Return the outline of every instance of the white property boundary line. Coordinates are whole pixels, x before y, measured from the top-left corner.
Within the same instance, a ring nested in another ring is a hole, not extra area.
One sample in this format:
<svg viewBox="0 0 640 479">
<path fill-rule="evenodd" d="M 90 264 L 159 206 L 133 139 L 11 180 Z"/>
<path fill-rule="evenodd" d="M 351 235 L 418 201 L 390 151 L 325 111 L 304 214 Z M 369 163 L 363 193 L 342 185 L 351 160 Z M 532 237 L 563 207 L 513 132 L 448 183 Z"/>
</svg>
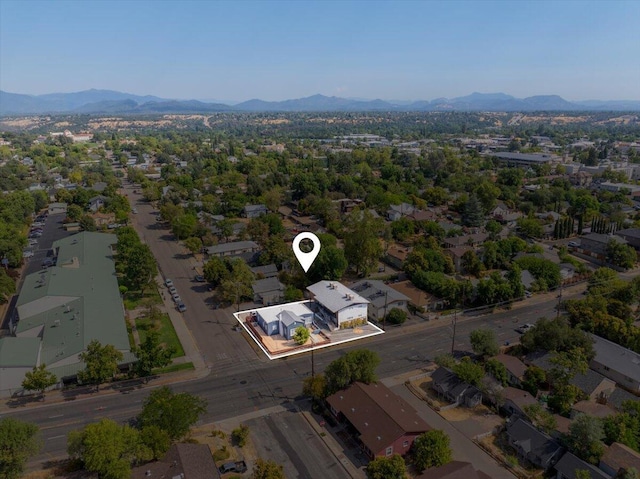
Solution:
<svg viewBox="0 0 640 479">
<path fill-rule="evenodd" d="M 367 324 L 374 328 L 374 332 L 359 336 L 334 342 L 330 341 L 328 344 L 324 344 L 313 347 L 305 347 L 284 353 L 272 355 L 262 344 L 260 340 L 255 337 L 253 333 L 240 318 L 240 315 L 246 314 L 263 309 L 278 307 L 278 308 L 285 307 L 289 304 L 302 304 L 312 302 L 308 300 L 288 303 L 271 306 L 264 308 L 255 308 L 238 312 L 233 314 L 238 322 L 254 341 L 267 357 L 269 360 L 279 359 L 299 354 L 306 353 L 310 351 L 325 348 L 366 338 L 386 333 L 386 332 L 367 320 Z"/>
</svg>

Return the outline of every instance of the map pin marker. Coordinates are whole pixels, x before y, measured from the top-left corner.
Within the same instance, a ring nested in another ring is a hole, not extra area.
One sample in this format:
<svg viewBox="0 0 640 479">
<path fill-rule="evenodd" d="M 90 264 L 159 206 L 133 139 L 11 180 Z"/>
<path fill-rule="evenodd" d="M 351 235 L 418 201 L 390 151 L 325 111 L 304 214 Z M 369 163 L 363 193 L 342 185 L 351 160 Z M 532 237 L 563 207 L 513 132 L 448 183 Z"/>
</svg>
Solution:
<svg viewBox="0 0 640 479">
<path fill-rule="evenodd" d="M 302 232 L 295 237 L 292 244 L 292 248 L 296 257 L 303 269 L 305 273 L 307 272 L 315 260 L 319 253 L 321 245 L 319 238 L 314 234 L 310 232 Z M 305 239 L 309 239 L 313 244 L 313 249 L 309 252 L 303 252 L 300 248 L 300 242 Z"/>
</svg>

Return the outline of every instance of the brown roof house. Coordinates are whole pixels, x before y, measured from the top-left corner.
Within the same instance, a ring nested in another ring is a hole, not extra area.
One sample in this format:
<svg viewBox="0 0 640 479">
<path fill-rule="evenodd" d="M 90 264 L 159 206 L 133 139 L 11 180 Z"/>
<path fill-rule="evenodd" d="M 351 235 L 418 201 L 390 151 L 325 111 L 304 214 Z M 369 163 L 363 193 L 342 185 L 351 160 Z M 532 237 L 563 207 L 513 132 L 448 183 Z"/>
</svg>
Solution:
<svg viewBox="0 0 640 479">
<path fill-rule="evenodd" d="M 609 446 L 600 460 L 599 466 L 601 470 L 613 476 L 615 476 L 621 469 L 625 471 L 634 468 L 640 472 L 640 454 L 623 444 L 616 442 Z"/>
<path fill-rule="evenodd" d="M 483 472 L 475 470 L 471 463 L 459 461 L 452 461 L 442 466 L 427 469 L 423 473 L 416 477 L 416 479 L 491 479 L 491 477 Z"/>
<path fill-rule="evenodd" d="M 363 450 L 372 458 L 390 456 L 394 454 L 404 455 L 409 451 L 416 437 L 431 429 L 427 423 L 421 418 L 413 407 L 381 383 L 365 384 L 358 382 L 328 397 L 327 401 L 333 414 L 340 419 L 349 423 L 356 431 Z"/>
<path fill-rule="evenodd" d="M 503 391 L 504 403 L 502 407 L 510 415 L 517 415 L 526 418 L 528 415 L 524 412 L 526 407 L 537 403 L 536 399 L 529 392 L 519 389 L 511 387 L 506 387 Z"/>
<path fill-rule="evenodd" d="M 492 358 L 504 365 L 507 371 L 507 379 L 509 384 L 515 386 L 520 386 L 524 378 L 524 375 L 527 369 L 526 365 L 516 357 L 504 354 L 500 354 Z"/>
<path fill-rule="evenodd" d="M 218 479 L 221 477 L 213 460 L 211 452 L 208 445 L 204 444 L 174 444 L 168 451 L 163 459 L 137 467 L 132 470 L 131 479 L 164 478 L 199 479 Z"/>
</svg>

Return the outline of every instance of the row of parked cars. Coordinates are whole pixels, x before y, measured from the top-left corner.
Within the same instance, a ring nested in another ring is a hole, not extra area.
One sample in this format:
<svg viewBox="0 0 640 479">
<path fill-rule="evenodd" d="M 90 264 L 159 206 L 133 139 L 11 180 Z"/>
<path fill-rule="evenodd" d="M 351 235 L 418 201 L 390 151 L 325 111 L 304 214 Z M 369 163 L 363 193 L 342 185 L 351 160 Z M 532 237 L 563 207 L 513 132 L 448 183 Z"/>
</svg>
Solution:
<svg viewBox="0 0 640 479">
<path fill-rule="evenodd" d="M 171 279 L 165 279 L 165 285 L 170 293 L 172 298 L 176 305 L 177 310 L 181 312 L 186 311 L 186 306 L 183 302 L 180 296 Z"/>
<path fill-rule="evenodd" d="M 32 224 L 28 237 L 28 242 L 29 248 L 23 250 L 23 258 L 27 259 L 34 256 L 34 252 L 31 248 L 37 245 L 40 237 L 43 235 L 43 228 L 45 225 L 47 214 L 43 213 L 35 218 L 35 220 Z"/>
</svg>

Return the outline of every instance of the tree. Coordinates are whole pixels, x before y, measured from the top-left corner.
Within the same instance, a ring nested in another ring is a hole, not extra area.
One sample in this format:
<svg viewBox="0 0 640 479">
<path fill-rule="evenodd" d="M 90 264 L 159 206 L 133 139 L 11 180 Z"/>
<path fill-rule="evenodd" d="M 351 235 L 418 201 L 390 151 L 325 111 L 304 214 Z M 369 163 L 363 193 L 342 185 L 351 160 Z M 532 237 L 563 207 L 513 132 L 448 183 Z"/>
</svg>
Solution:
<svg viewBox="0 0 640 479">
<path fill-rule="evenodd" d="M 138 418 L 143 428 L 154 425 L 167 432 L 167 433 L 172 440 L 177 440 L 185 436 L 188 432 L 191 426 L 196 423 L 201 415 L 205 413 L 207 404 L 205 400 L 188 393 L 175 393 L 168 387 L 164 386 L 151 392 L 143 403 L 143 408 Z"/>
<path fill-rule="evenodd" d="M 462 360 L 453 367 L 453 372 L 463 381 L 475 386 L 479 386 L 484 375 L 484 370 L 482 366 L 474 362 L 466 355 Z"/>
<path fill-rule="evenodd" d="M 438 467 L 448 463 L 452 458 L 452 454 L 449 437 L 441 430 L 433 429 L 417 437 L 414 442 L 412 451 L 415 465 L 417 470 L 421 472 L 425 469 L 433 467 Z"/>
<path fill-rule="evenodd" d="M 11 297 L 16 291 L 16 284 L 14 280 L 7 274 L 4 268 L 0 268 L 0 304 L 4 304 L 8 302 Z"/>
<path fill-rule="evenodd" d="M 200 238 L 196 237 L 188 237 L 184 242 L 184 246 L 194 255 L 201 252 L 202 250 L 202 241 Z"/>
<path fill-rule="evenodd" d="M 476 252 L 471 249 L 471 250 L 465 252 L 462 256 L 462 268 L 469 274 L 471 274 L 477 278 L 479 278 L 481 273 L 484 271 L 484 266 L 476 254 Z"/>
<path fill-rule="evenodd" d="M 575 479 L 591 479 L 591 474 L 589 470 L 585 469 L 579 469 L 575 471 Z"/>
<path fill-rule="evenodd" d="M 21 477 L 26 463 L 30 457 L 38 453 L 42 445 L 38 435 L 39 428 L 34 424 L 24 422 L 8 417 L 0 420 L 0 478 L 7 479 L 17 479 Z"/>
<path fill-rule="evenodd" d="M 249 427 L 241 423 L 237 428 L 233 429 L 231 436 L 233 441 L 237 446 L 241 447 L 245 446 L 250 433 Z"/>
<path fill-rule="evenodd" d="M 572 406 L 580 396 L 581 392 L 576 386 L 570 384 L 568 385 L 564 385 L 554 388 L 553 394 L 548 398 L 548 407 L 552 410 L 562 415 L 568 415 Z"/>
<path fill-rule="evenodd" d="M 325 370 L 325 375 L 327 386 L 327 395 L 330 395 L 344 388 L 357 381 L 369 384 L 376 381 L 375 369 L 381 361 L 377 353 L 366 349 L 360 349 L 348 352 L 344 355 L 330 363 Z"/>
<path fill-rule="evenodd" d="M 605 451 L 605 447 L 603 442 L 604 434 L 601 420 L 598 418 L 581 414 L 569 425 L 569 433 L 567 437 L 567 446 L 575 455 L 592 464 L 598 464 L 600 458 Z"/>
<path fill-rule="evenodd" d="M 407 312 L 399 308 L 392 308 L 386 316 L 385 321 L 391 324 L 395 324 L 400 325 L 407 321 Z"/>
<path fill-rule="evenodd" d="M 549 376 L 554 387 L 560 385 L 567 385 L 576 374 L 585 374 L 588 369 L 588 360 L 581 348 L 574 348 L 567 351 L 556 352 L 550 360 L 553 366 L 549 372 Z"/>
<path fill-rule="evenodd" d="M 303 395 L 311 397 L 314 401 L 318 401 L 326 397 L 326 379 L 324 375 L 312 375 L 304 378 L 303 383 Z"/>
<path fill-rule="evenodd" d="M 284 471 L 283 470 L 283 466 L 278 464 L 273 461 L 269 460 L 266 461 L 260 458 L 258 458 L 254 465 L 253 472 L 250 479 L 285 479 Z"/>
<path fill-rule="evenodd" d="M 557 426 L 556 418 L 538 403 L 534 404 L 531 404 L 524 407 L 524 411 L 529 418 L 533 425 L 537 427 L 546 433 L 549 434 L 555 430 Z"/>
<path fill-rule="evenodd" d="M 168 433 L 157 426 L 152 425 L 143 428 L 140 432 L 140 438 L 142 442 L 150 451 L 153 459 L 157 460 L 164 456 L 170 447 L 171 445 L 171 440 Z"/>
<path fill-rule="evenodd" d="M 484 212 L 481 204 L 478 198 L 475 194 L 471 194 L 468 199 L 464 206 L 463 216 L 462 218 L 464 226 L 478 227 L 483 225 L 484 219 Z"/>
<path fill-rule="evenodd" d="M 79 355 L 81 361 L 85 363 L 85 369 L 78 372 L 78 379 L 84 383 L 96 385 L 96 390 L 99 390 L 99 385 L 112 378 L 118 371 L 118 362 L 123 359 L 123 354 L 112 345 L 108 345 L 102 346 L 98 340 L 92 340 L 87 347 L 87 350 L 83 352 Z"/>
<path fill-rule="evenodd" d="M 67 218 L 72 222 L 77 222 L 83 214 L 83 209 L 79 206 L 75 204 L 70 204 L 67 208 Z"/>
<path fill-rule="evenodd" d="M 546 374 L 545 370 L 539 367 L 535 366 L 531 366 L 526 369 L 524 376 L 524 379 L 522 385 L 523 389 L 529 392 L 532 396 L 536 396 L 539 388 L 547 382 Z"/>
<path fill-rule="evenodd" d="M 404 459 L 399 454 L 395 454 L 390 457 L 377 457 L 371 461 L 369 463 L 366 468 L 367 479 L 406 479 L 406 465 Z"/>
<path fill-rule="evenodd" d="M 614 239 L 610 239 L 606 246 L 606 255 L 607 261 L 614 265 L 625 269 L 629 269 L 634 267 L 637 261 L 637 254 L 633 247 L 619 242 Z"/>
<path fill-rule="evenodd" d="M 133 352 L 137 359 L 134 367 L 137 375 L 141 377 L 145 377 L 150 376 L 154 368 L 162 368 L 170 364 L 173 356 L 176 351 L 174 346 L 167 348 L 160 343 L 160 336 L 158 332 L 153 330 L 147 332 L 144 342 L 138 347 L 133 348 Z"/>
<path fill-rule="evenodd" d="M 294 331 L 293 338 L 297 344 L 302 345 L 303 345 L 307 342 L 310 337 L 310 333 L 308 328 L 304 326 L 300 326 Z"/>
<path fill-rule="evenodd" d="M 485 368 L 486 372 L 492 375 L 502 386 L 506 386 L 508 383 L 508 375 L 506 367 L 504 364 L 495 359 L 491 358 L 485 362 Z"/>
<path fill-rule="evenodd" d="M 44 401 L 46 389 L 57 383 L 57 377 L 51 372 L 46 370 L 46 366 L 43 362 L 39 367 L 34 366 L 33 370 L 25 373 L 25 377 L 22 383 L 23 388 L 28 391 L 40 391 Z"/>
<path fill-rule="evenodd" d="M 253 298 L 253 292 L 252 285 L 254 277 L 253 273 L 247 264 L 239 258 L 230 261 L 229 275 L 221 282 L 219 289 L 220 294 L 225 301 L 237 305 L 238 311 L 240 303 L 244 299 L 249 300 Z"/>
<path fill-rule="evenodd" d="M 182 238 L 187 238 L 191 236 L 195 233 L 198 222 L 198 220 L 196 216 L 192 214 L 180 214 L 171 220 L 171 228 L 173 232 L 176 236 L 179 241 Z"/>
<path fill-rule="evenodd" d="M 104 418 L 100 422 L 87 425 L 84 429 L 72 431 L 68 434 L 68 452 L 71 457 L 82 461 L 86 470 L 98 473 L 101 478 L 108 479 L 124 479 L 131 476 L 131 465 L 151 459 L 152 453 L 142 442 L 139 431 L 127 425 L 121 425 L 112 420 Z"/>
<path fill-rule="evenodd" d="M 318 255 L 306 275 L 311 282 L 323 280 L 340 280 L 348 266 L 348 263 L 343 250 L 334 245 L 325 245 L 321 237 L 322 246 Z"/>
<path fill-rule="evenodd" d="M 229 271 L 225 262 L 221 258 L 217 257 L 211 257 L 204 265 L 203 270 L 203 274 L 205 278 L 213 287 L 217 287 L 221 282 L 229 276 Z"/>
<path fill-rule="evenodd" d="M 496 336 L 494 330 L 485 328 L 475 330 L 470 333 L 470 340 L 472 348 L 475 353 L 484 357 L 496 356 L 499 352 L 499 348 Z"/>
<path fill-rule="evenodd" d="M 350 214 L 345 225 L 345 234 L 344 241 L 345 245 L 344 252 L 347 259 L 355 268 L 357 273 L 366 275 L 376 266 L 379 259 L 383 253 L 383 247 L 380 237 L 384 229 L 384 224 L 381 218 L 374 218 L 369 211 L 355 211 Z"/>
<path fill-rule="evenodd" d="M 532 218 L 521 218 L 517 220 L 517 224 L 520 234 L 533 238 L 539 238 L 543 236 L 544 230 L 542 225 L 538 219 Z"/>
</svg>

